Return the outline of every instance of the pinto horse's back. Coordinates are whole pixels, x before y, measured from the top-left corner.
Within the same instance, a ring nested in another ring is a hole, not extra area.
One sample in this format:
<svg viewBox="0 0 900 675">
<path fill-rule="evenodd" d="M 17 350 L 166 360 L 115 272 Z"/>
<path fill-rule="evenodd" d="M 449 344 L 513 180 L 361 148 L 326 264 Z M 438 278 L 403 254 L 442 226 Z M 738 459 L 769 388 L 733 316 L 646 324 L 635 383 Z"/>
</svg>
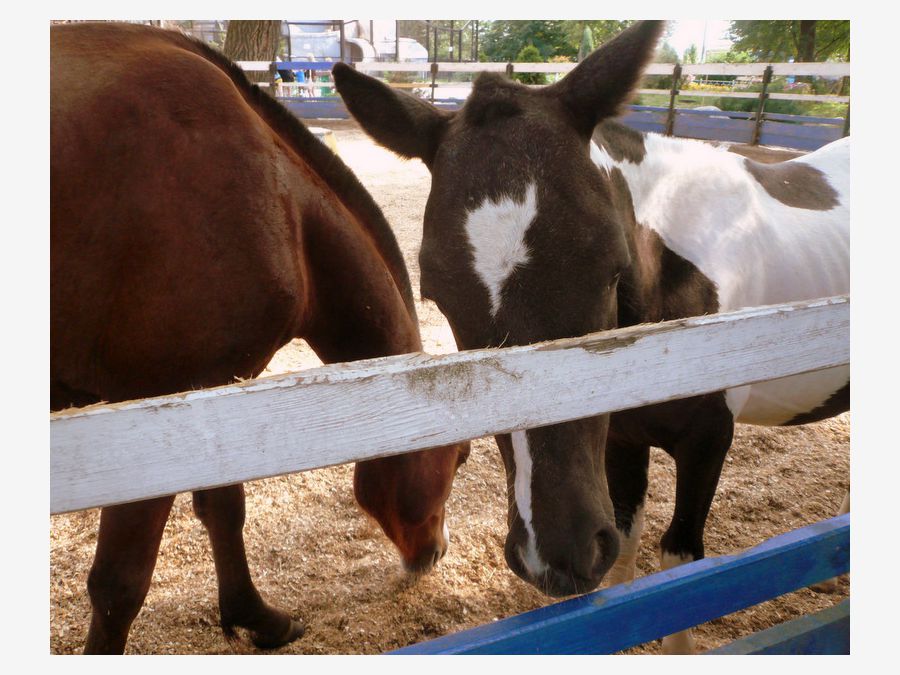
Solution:
<svg viewBox="0 0 900 675">
<path fill-rule="evenodd" d="M 831 143 L 812 153 L 778 164 L 760 166 L 748 161 L 747 166 L 776 206 L 786 212 L 776 224 L 782 231 L 781 239 L 772 238 L 772 250 L 781 249 L 766 261 L 772 277 L 781 281 L 771 285 L 771 294 L 758 304 L 768 304 L 850 293 L 849 241 L 850 137 Z M 842 366 L 739 388 L 728 391 L 728 400 L 739 422 L 768 425 L 792 425 L 819 421 L 850 410 L 850 366 Z M 798 212 L 792 218 L 790 208 Z M 799 207 L 789 205 L 800 201 Z"/>
<path fill-rule="evenodd" d="M 291 169 L 273 131 L 250 106 L 226 69 L 208 59 L 199 45 L 181 34 L 140 26 L 77 24 L 51 28 L 51 408 L 119 400 L 219 384 L 257 373 L 280 345 L 292 338 L 304 279 L 298 256 L 301 188 L 285 180 Z"/>
</svg>

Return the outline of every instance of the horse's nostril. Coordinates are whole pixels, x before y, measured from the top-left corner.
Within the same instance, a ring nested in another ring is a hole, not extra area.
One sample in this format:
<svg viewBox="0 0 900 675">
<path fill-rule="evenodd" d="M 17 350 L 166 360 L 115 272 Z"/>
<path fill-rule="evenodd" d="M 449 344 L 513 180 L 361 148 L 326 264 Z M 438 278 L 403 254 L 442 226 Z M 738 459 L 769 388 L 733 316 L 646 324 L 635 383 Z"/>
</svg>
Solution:
<svg viewBox="0 0 900 675">
<path fill-rule="evenodd" d="M 597 552 L 593 570 L 593 575 L 598 578 L 605 574 L 613 565 L 619 553 L 619 537 L 617 531 L 612 527 L 603 527 L 596 535 Z"/>
</svg>

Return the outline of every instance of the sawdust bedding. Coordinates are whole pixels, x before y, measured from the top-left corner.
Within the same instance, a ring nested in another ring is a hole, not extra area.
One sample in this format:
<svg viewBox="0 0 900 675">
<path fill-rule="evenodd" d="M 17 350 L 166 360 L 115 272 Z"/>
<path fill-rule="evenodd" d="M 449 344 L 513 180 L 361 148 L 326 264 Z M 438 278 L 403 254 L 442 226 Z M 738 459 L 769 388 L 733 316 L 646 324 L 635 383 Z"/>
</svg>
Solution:
<svg viewBox="0 0 900 675">
<path fill-rule="evenodd" d="M 416 578 L 405 575 L 389 542 L 356 506 L 352 493 L 352 466 L 342 466 L 248 483 L 246 541 L 251 569 L 262 595 L 306 622 L 306 635 L 276 652 L 286 654 L 375 654 L 484 623 L 552 603 L 508 570 L 502 555 L 506 526 L 505 476 L 494 439 L 475 440 L 471 457 L 458 474 L 447 508 L 452 547 L 433 572 Z M 779 429 L 738 426 L 708 522 L 706 544 L 708 555 L 733 553 L 779 534 L 834 515 L 849 484 L 850 413 L 817 424 Z M 204 528 L 192 514 L 189 496 L 179 495 L 167 525 L 150 592 L 130 634 L 126 654 L 182 654 L 256 653 L 249 641 L 228 645 L 219 630 L 214 568 Z M 414 289 L 418 288 L 417 252 L 430 175 L 419 161 L 404 162 L 373 144 L 354 122 L 318 123 L 333 130 L 340 153 L 377 200 L 394 227 L 410 269 Z M 86 581 L 96 542 L 98 509 L 50 518 L 50 653 L 80 652 L 91 619 Z M 802 590 L 698 627 L 695 633 L 699 649 L 705 650 L 778 623 L 834 605 L 849 595 L 849 579 L 844 577 L 833 594 Z M 674 463 L 664 452 L 653 449 L 646 526 L 637 570 L 642 576 L 658 570 L 655 549 L 674 507 Z M 456 351 L 451 332 L 433 303 L 418 303 L 426 351 L 436 353 Z M 303 342 L 295 339 L 275 355 L 267 374 L 315 366 L 319 361 Z M 769 160 L 791 156 L 752 148 L 754 158 Z M 629 653 L 658 653 L 658 641 L 634 648 Z"/>
</svg>

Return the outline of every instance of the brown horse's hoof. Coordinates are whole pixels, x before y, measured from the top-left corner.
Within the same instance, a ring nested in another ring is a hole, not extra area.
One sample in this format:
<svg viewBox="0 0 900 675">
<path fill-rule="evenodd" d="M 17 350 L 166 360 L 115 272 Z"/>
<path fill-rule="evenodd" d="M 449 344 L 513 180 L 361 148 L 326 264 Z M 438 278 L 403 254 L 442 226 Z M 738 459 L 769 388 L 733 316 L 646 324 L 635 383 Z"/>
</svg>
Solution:
<svg viewBox="0 0 900 675">
<path fill-rule="evenodd" d="M 305 626 L 299 621 L 291 619 L 287 629 L 281 637 L 273 639 L 268 636 L 264 636 L 254 632 L 250 633 L 251 640 L 256 647 L 260 649 L 274 649 L 286 645 L 301 637 L 305 631 Z"/>
<path fill-rule="evenodd" d="M 809 586 L 808 588 L 814 592 L 825 594 L 833 594 L 840 591 L 840 585 L 839 581 L 841 577 L 837 576 Z"/>
</svg>

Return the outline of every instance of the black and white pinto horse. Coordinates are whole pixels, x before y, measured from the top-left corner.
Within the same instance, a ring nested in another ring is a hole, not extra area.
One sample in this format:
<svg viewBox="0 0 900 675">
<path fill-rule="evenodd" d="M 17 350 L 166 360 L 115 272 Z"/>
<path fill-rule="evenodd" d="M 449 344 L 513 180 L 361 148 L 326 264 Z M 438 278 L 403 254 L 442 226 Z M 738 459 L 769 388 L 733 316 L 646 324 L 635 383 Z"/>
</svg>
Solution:
<svg viewBox="0 0 900 675">
<path fill-rule="evenodd" d="M 373 138 L 404 157 L 420 157 L 433 173 L 420 256 L 422 295 L 435 301 L 448 319 L 460 349 L 520 345 L 620 327 L 849 292 L 849 139 L 838 141 L 811 154 L 779 164 L 761 164 L 703 142 L 641 134 L 611 121 L 635 86 L 658 41 L 662 23 L 642 21 L 603 46 L 556 84 L 532 89 L 495 74 L 481 74 L 465 106 L 457 113 L 444 112 L 340 64 L 334 67 L 335 82 L 350 111 Z M 657 405 L 497 436 L 508 477 L 509 529 L 504 555 L 513 572 L 550 595 L 559 596 L 593 590 L 613 565 L 612 583 L 632 580 L 642 525 L 650 446 L 662 448 L 675 458 L 677 476 L 675 512 L 660 545 L 663 568 L 704 557 L 703 530 L 736 422 L 770 425 L 802 424 L 828 418 L 849 409 L 849 367 L 841 367 Z M 664 651 L 691 651 L 689 634 L 664 640 Z"/>
</svg>

